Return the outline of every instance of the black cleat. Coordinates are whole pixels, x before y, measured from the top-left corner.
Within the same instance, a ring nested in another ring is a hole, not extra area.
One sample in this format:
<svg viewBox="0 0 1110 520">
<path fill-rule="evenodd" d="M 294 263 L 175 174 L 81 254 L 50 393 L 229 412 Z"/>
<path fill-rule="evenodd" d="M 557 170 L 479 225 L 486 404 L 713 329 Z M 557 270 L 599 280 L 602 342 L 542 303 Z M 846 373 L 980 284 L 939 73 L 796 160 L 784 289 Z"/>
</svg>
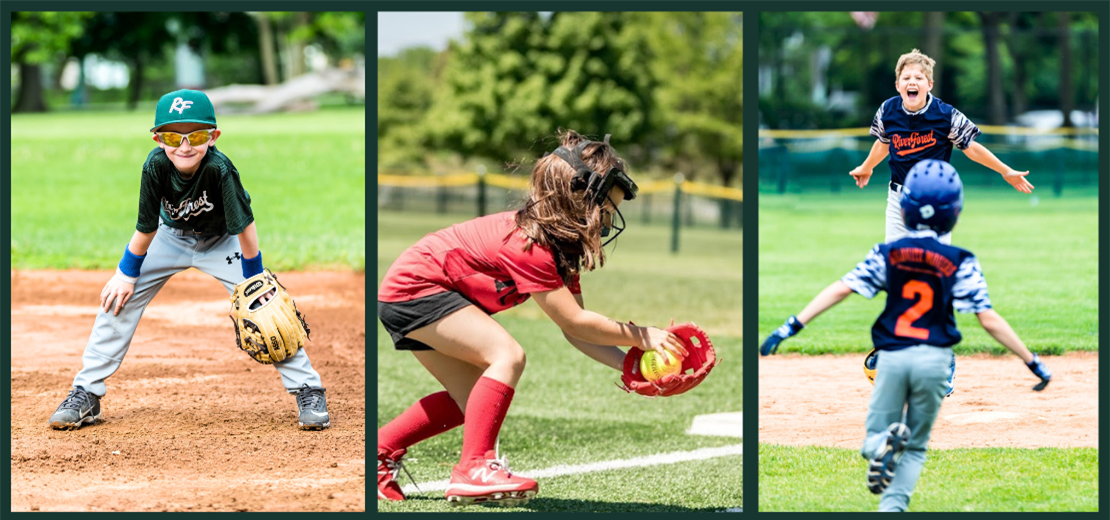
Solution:
<svg viewBox="0 0 1110 520">
<path fill-rule="evenodd" d="M 884 444 L 870 461 L 867 476 L 867 485 L 872 494 L 881 494 L 891 483 L 895 475 L 895 470 L 900 459 L 906 448 L 910 435 L 910 429 L 903 423 L 894 423 L 888 429 L 888 436 Z"/>
</svg>

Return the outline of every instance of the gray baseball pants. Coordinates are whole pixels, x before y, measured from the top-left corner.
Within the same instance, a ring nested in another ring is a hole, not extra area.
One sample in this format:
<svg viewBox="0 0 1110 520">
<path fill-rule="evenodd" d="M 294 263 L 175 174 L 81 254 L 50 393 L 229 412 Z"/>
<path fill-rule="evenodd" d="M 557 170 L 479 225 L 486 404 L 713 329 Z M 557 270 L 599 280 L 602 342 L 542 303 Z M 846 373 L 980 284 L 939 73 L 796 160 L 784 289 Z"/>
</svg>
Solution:
<svg viewBox="0 0 1110 520">
<path fill-rule="evenodd" d="M 952 349 L 925 345 L 920 345 L 894 351 L 879 351 L 876 368 L 877 372 L 866 421 L 866 435 L 860 454 L 870 460 L 886 441 L 888 428 L 892 423 L 903 422 L 909 427 L 911 434 L 906 450 L 897 465 L 892 483 L 883 493 L 880 500 L 880 512 L 906 511 L 926 459 L 926 447 L 942 402 L 948 390 L 949 381 L 954 365 Z"/>
<path fill-rule="evenodd" d="M 105 380 L 119 369 L 145 308 L 173 275 L 192 267 L 212 276 L 222 283 L 230 297 L 236 285 L 244 280 L 241 264 L 241 251 L 238 237 L 234 235 L 210 236 L 179 230 L 160 224 L 148 251 L 135 286 L 134 294 L 117 315 L 113 315 L 114 306 L 107 312 L 99 310 L 87 345 L 82 358 L 83 366 L 72 383 L 102 398 L 107 392 Z M 319 374 L 313 368 L 305 349 L 301 349 L 292 358 L 274 365 L 280 373 L 285 390 L 293 393 L 306 384 L 311 388 L 323 388 Z M 233 330 L 228 322 L 228 347 L 233 343 L 230 338 Z"/>
</svg>

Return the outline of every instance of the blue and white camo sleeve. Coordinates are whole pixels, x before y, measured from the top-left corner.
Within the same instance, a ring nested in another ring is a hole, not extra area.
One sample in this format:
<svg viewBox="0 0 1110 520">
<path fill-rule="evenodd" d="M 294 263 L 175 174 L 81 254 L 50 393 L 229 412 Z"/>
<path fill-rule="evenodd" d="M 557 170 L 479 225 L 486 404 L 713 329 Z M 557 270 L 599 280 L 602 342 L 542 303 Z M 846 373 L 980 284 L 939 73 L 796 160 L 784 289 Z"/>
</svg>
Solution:
<svg viewBox="0 0 1110 520">
<path fill-rule="evenodd" d="M 964 260 L 959 267 L 956 274 L 956 282 L 953 287 L 953 310 L 964 313 L 979 313 L 984 312 L 992 308 L 988 293 L 987 287 L 978 259 L 973 256 Z"/>
<path fill-rule="evenodd" d="M 948 138 L 961 150 L 967 149 L 973 141 L 981 132 L 974 123 L 958 110 L 953 108 L 952 112 L 951 129 Z"/>
<path fill-rule="evenodd" d="M 876 245 L 860 263 L 840 280 L 855 292 L 869 299 L 873 298 L 879 291 L 886 290 L 887 284 L 886 262 L 880 251 L 880 246 Z"/>
<path fill-rule="evenodd" d="M 877 137 L 882 142 L 888 144 L 890 141 L 889 137 L 886 135 L 884 125 L 882 121 L 883 107 L 881 104 L 875 115 L 870 130 L 870 135 Z"/>
</svg>

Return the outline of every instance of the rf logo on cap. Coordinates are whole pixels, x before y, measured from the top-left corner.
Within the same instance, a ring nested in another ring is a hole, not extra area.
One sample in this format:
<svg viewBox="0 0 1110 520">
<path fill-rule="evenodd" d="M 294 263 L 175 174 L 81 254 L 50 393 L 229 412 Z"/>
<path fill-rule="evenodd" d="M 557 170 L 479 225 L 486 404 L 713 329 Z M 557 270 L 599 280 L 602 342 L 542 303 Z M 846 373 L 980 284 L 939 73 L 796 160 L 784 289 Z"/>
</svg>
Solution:
<svg viewBox="0 0 1110 520">
<path fill-rule="evenodd" d="M 179 114 L 183 114 L 183 110 L 190 108 L 193 103 L 192 101 L 185 101 L 182 97 L 178 97 L 173 100 L 169 112 L 173 112 L 175 109 Z"/>
</svg>

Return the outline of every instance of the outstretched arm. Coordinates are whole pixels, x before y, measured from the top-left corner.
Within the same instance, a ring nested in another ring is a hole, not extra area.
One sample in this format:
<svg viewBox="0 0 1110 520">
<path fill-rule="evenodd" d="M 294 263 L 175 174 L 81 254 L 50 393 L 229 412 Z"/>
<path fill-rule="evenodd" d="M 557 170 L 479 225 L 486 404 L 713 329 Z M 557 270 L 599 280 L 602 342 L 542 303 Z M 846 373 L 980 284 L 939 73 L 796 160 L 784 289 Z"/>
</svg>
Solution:
<svg viewBox="0 0 1110 520">
<path fill-rule="evenodd" d="M 1020 358 L 1027 364 L 1032 362 L 1034 356 L 1025 345 L 1005 319 L 994 310 L 991 309 L 977 314 L 977 318 L 985 331 L 1001 344 Z"/>
<path fill-rule="evenodd" d="M 993 337 L 1022 360 L 1030 371 L 1042 381 L 1034 386 L 1032 390 L 1043 391 L 1051 379 L 1052 373 L 1036 354 L 1031 353 L 1006 321 L 995 310 L 991 309 L 977 314 L 978 319 L 985 330 Z"/>
<path fill-rule="evenodd" d="M 858 187 L 862 188 L 867 185 L 875 167 L 888 157 L 889 153 L 889 147 L 877 138 L 863 164 L 853 169 L 849 174 L 854 177 Z"/>
<path fill-rule="evenodd" d="M 814 297 L 798 315 L 789 317 L 784 324 L 770 334 L 761 345 L 760 354 L 764 356 L 776 353 L 780 343 L 786 339 L 792 337 L 802 330 L 806 324 L 819 315 L 842 301 L 854 292 L 849 286 L 839 279 L 827 287 Z"/>
<path fill-rule="evenodd" d="M 839 303 L 853 293 L 852 289 L 847 286 L 844 282 L 837 280 L 823 290 L 797 315 L 797 319 L 804 325 L 825 311 Z"/>
<path fill-rule="evenodd" d="M 543 311 L 563 330 L 564 334 L 594 345 L 607 345 L 636 346 L 646 351 L 654 351 L 662 355 L 667 351 L 678 357 L 685 357 L 687 352 L 681 340 L 672 333 L 653 327 L 644 327 L 617 322 L 598 313 L 584 309 L 578 299 L 565 286 L 555 290 L 536 293 L 532 295 Z"/>
<path fill-rule="evenodd" d="M 621 370 L 625 352 L 614 346 L 608 346 L 591 343 L 585 341 L 577 338 L 564 331 L 564 336 L 566 340 L 587 356 L 596 361 L 619 371 Z M 574 296 L 579 305 L 584 309 L 584 301 L 581 294 L 575 294 Z"/>
<path fill-rule="evenodd" d="M 1030 172 L 1026 171 L 1022 172 L 1014 170 L 1004 163 L 985 147 L 977 142 L 973 141 L 963 152 L 972 160 L 997 172 L 1002 175 L 1004 179 L 1018 191 L 1025 193 L 1031 193 L 1034 187 L 1025 177 Z"/>
</svg>

